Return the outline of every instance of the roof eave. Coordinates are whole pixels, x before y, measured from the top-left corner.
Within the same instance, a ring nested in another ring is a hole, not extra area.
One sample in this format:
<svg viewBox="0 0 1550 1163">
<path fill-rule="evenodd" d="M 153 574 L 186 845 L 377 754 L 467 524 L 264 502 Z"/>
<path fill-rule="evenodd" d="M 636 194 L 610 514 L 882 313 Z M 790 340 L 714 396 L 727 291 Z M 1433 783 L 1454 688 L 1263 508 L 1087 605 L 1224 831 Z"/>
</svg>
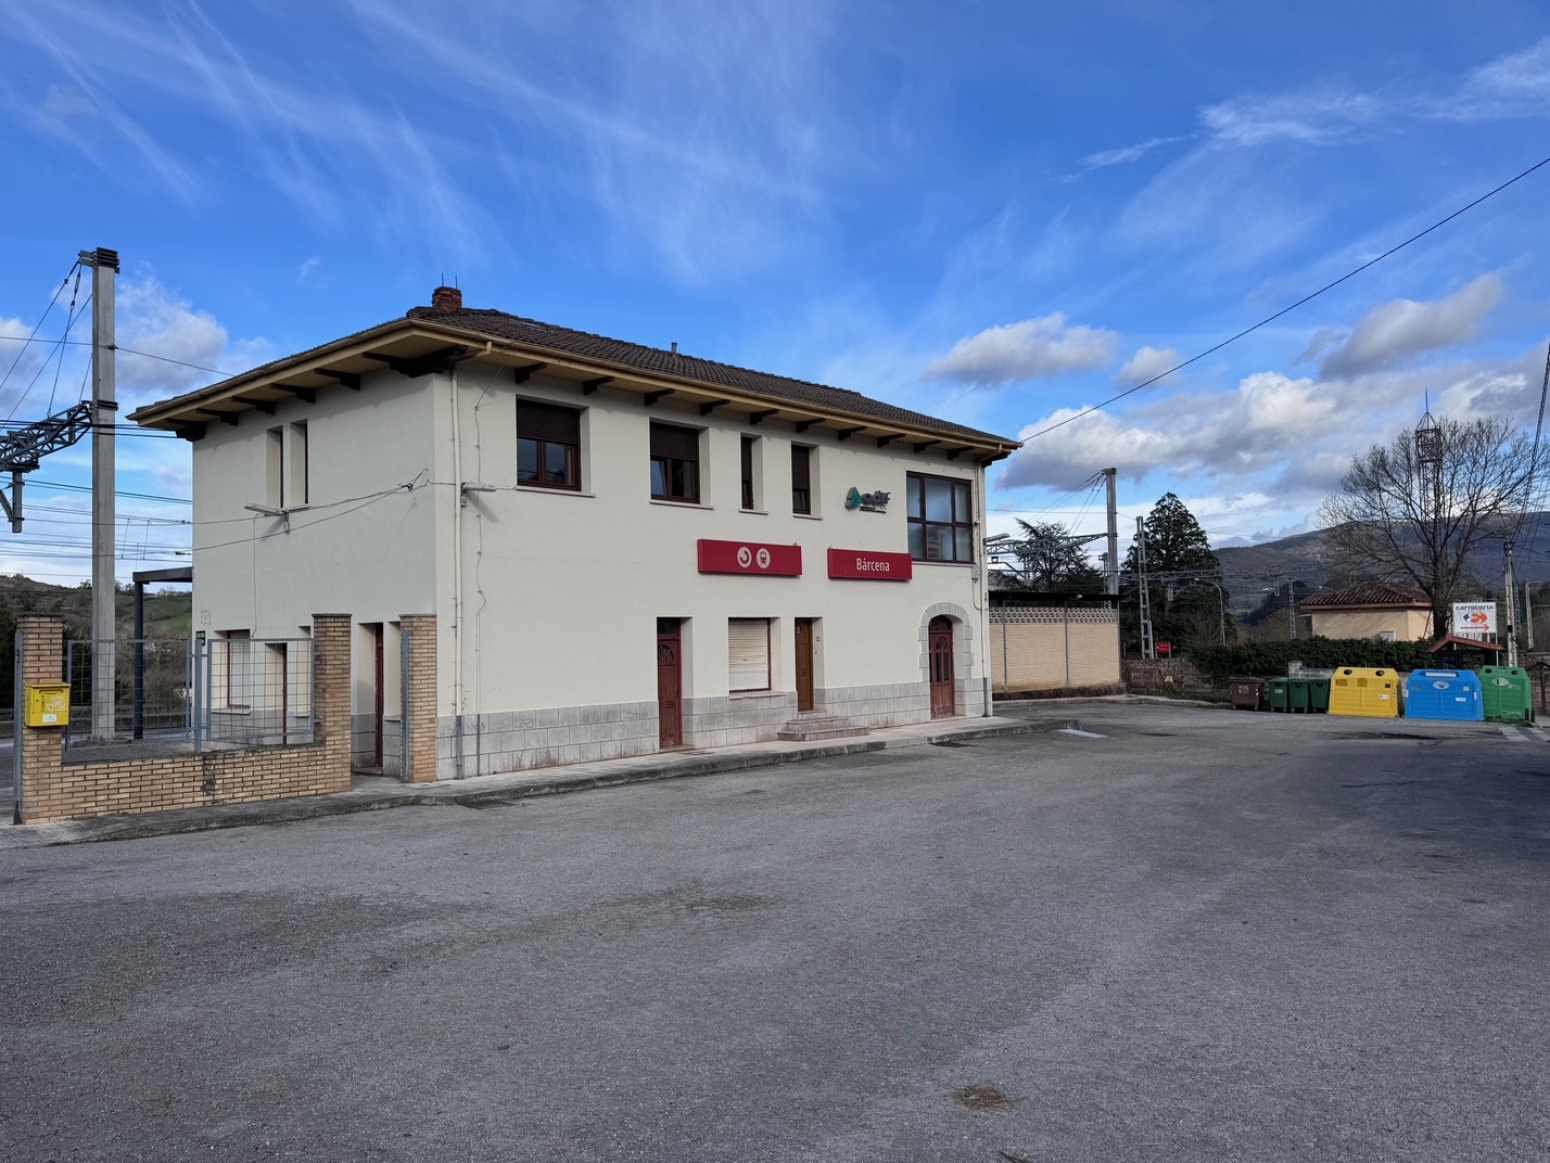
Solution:
<svg viewBox="0 0 1550 1163">
<path fill-rule="evenodd" d="M 790 413 L 794 418 L 832 419 L 908 439 L 914 436 L 961 445 L 983 465 L 1003 459 L 1022 446 L 1019 442 L 986 434 L 982 436 L 890 420 L 840 408 L 797 401 L 742 388 L 732 388 L 690 376 L 653 371 L 597 357 L 583 357 L 544 345 L 497 338 L 485 333 L 421 318 L 407 318 L 387 323 L 177 397 L 144 406 L 127 417 L 141 426 L 174 430 L 204 424 L 235 414 L 212 405 L 236 402 L 241 412 L 252 405 L 233 399 L 242 392 L 260 390 L 302 374 L 326 375 L 331 364 L 366 355 L 390 343 L 416 337 L 456 341 L 474 356 L 504 356 L 541 360 L 551 370 L 559 368 L 581 373 L 612 372 L 614 387 L 637 387 L 642 391 L 682 388 L 693 394 Z"/>
</svg>

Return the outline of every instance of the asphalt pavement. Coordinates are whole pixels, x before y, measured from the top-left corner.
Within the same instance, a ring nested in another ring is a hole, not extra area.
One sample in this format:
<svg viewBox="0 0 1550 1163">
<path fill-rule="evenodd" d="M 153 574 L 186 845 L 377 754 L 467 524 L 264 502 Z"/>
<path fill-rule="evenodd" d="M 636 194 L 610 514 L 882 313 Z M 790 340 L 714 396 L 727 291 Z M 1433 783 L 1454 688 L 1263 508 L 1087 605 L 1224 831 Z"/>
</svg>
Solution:
<svg viewBox="0 0 1550 1163">
<path fill-rule="evenodd" d="M 422 807 L 153 839 L 0 852 L 0 1159 L 156 1159 L 704 1161 L 1532 1160 L 1550 1156 L 1550 936 L 1550 745 L 1497 729 L 1091 703 L 1072 709 L 1083 729 L 882 752 L 499 805 Z"/>
</svg>

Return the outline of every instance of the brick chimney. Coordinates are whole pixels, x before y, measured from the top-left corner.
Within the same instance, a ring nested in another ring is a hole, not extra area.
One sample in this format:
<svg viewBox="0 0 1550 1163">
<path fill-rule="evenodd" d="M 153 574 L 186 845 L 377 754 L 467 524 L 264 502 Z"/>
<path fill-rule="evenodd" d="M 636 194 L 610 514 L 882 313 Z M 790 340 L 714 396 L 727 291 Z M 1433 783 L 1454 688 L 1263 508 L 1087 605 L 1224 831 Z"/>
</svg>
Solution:
<svg viewBox="0 0 1550 1163">
<path fill-rule="evenodd" d="M 433 290 L 431 308 L 436 311 L 457 311 L 462 309 L 463 303 L 460 289 L 443 285 L 438 287 Z"/>
</svg>

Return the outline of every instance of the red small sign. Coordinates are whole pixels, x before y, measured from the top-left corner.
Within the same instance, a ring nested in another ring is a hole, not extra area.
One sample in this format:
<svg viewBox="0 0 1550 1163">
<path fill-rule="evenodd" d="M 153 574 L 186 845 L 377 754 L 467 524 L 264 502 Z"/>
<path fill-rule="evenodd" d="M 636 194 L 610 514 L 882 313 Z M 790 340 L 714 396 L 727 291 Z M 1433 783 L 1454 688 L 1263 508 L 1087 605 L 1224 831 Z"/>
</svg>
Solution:
<svg viewBox="0 0 1550 1163">
<path fill-rule="evenodd" d="M 700 573 L 721 573 L 774 576 L 800 576 L 802 572 L 801 546 L 797 545 L 781 545 L 702 539 L 698 543 L 698 568 Z"/>
<path fill-rule="evenodd" d="M 1171 643 L 1167 641 L 1160 641 L 1155 644 L 1155 648 L 1156 654 L 1160 657 L 1167 657 L 1171 656 Z"/>
<path fill-rule="evenodd" d="M 908 553 L 895 553 L 829 548 L 828 553 L 828 573 L 830 578 L 881 581 L 909 581 L 912 577 L 912 559 Z"/>
</svg>

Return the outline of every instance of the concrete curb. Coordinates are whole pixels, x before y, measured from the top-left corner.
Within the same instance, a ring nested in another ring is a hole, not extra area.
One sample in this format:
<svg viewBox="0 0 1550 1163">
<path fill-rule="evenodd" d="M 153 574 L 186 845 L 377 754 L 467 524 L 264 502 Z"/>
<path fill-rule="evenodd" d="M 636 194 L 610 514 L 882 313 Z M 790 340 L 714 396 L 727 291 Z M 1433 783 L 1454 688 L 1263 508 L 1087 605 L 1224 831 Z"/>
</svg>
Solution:
<svg viewBox="0 0 1550 1163">
<path fill-rule="evenodd" d="M 747 770 L 857 754 L 1078 728 L 1079 722 L 1072 718 L 1002 721 L 980 726 L 958 723 L 939 731 L 884 738 L 869 737 L 788 750 L 750 751 L 691 757 L 668 757 L 653 765 L 569 774 L 558 768 L 553 775 L 506 785 L 469 789 L 470 780 L 420 785 L 396 785 L 385 789 L 246 804 L 220 805 L 151 814 L 23 826 L 0 830 L 0 848 L 22 848 L 142 838 L 238 827 L 278 824 L 363 812 L 415 806 L 463 806 L 517 802 L 524 799 Z"/>
</svg>

